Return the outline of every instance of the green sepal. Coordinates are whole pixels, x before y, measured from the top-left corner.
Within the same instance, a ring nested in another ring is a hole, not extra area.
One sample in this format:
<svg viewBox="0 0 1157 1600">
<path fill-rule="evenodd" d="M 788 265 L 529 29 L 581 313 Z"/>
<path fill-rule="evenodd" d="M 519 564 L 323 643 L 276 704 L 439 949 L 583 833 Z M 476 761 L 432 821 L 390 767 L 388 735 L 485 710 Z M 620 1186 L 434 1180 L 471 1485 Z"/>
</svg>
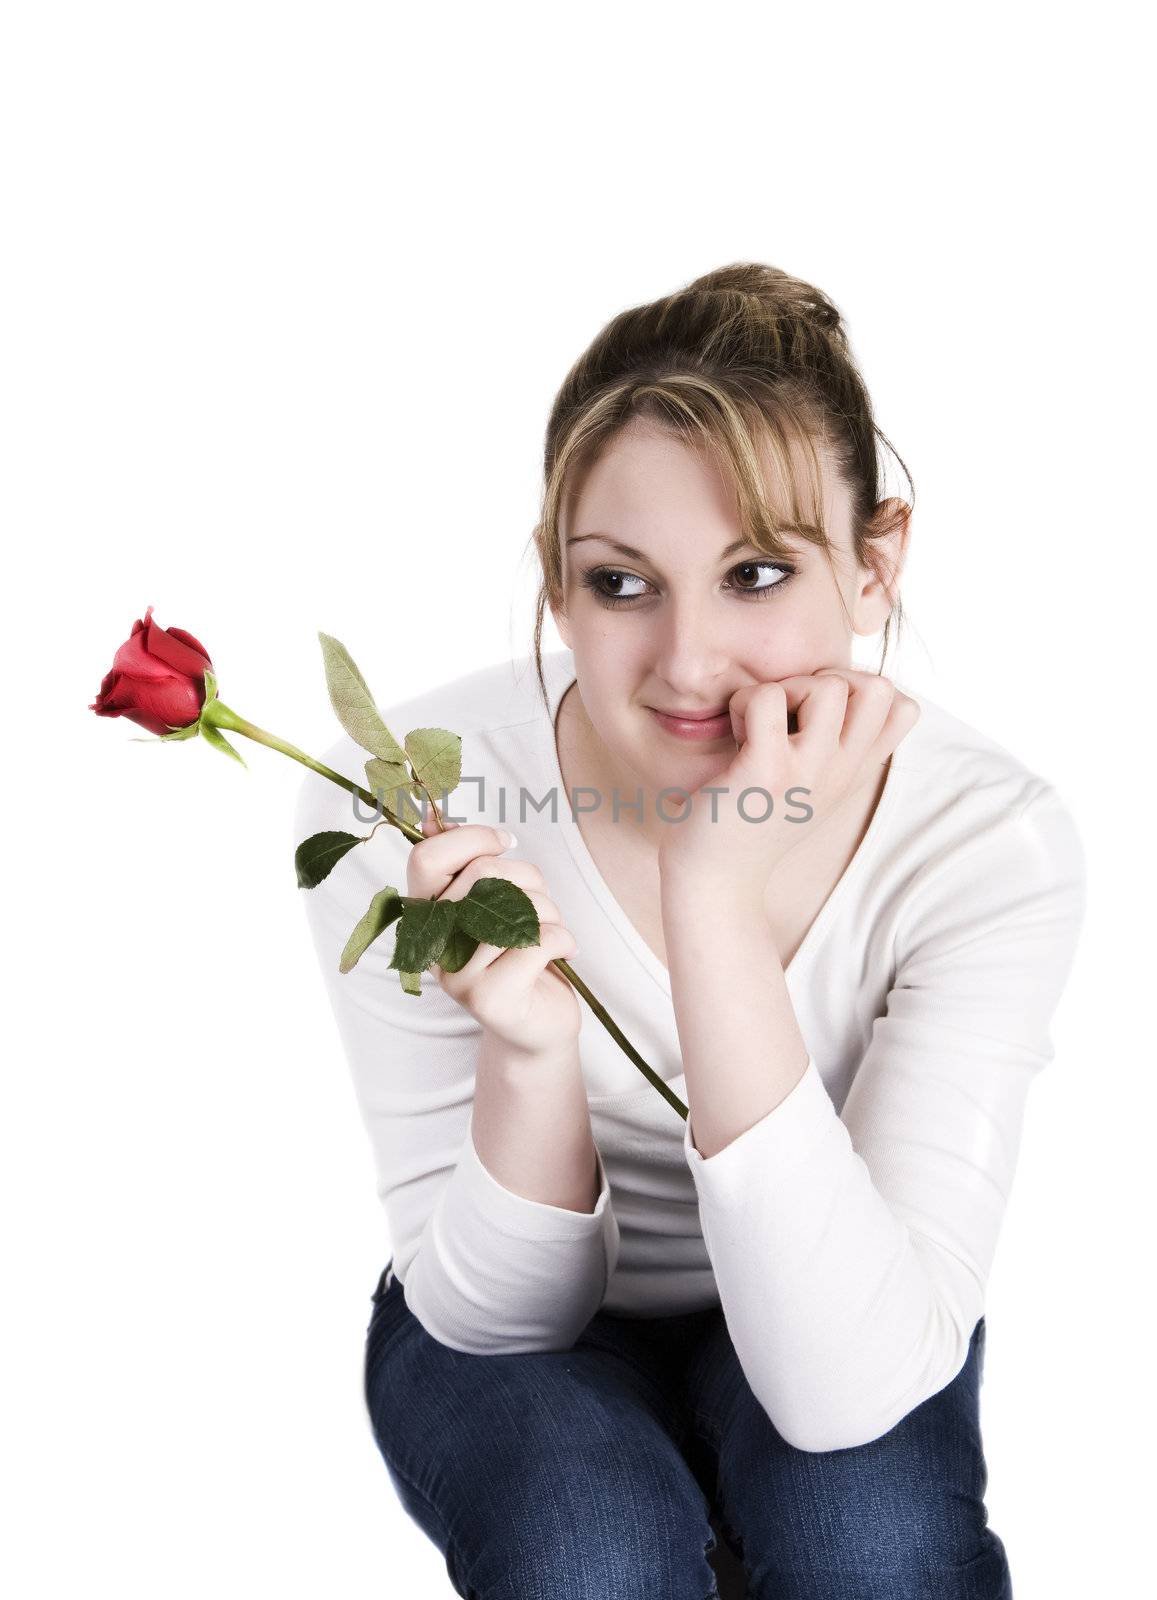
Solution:
<svg viewBox="0 0 1157 1600">
<path fill-rule="evenodd" d="M 322 831 L 307 838 L 297 847 L 294 860 L 298 888 L 314 888 L 324 880 L 337 862 L 354 846 L 363 842 L 364 838 L 342 831 Z"/>
<path fill-rule="evenodd" d="M 167 725 L 171 730 L 164 735 L 147 737 L 135 736 L 131 742 L 161 742 L 185 740 L 195 737 L 202 731 L 200 720 L 209 704 L 217 698 L 217 684 L 214 674 L 207 668 L 204 673 L 204 695 L 198 719 L 186 725 Z"/>
<path fill-rule="evenodd" d="M 214 674 L 210 669 L 206 668 L 203 676 L 204 686 L 204 696 L 201 710 L 203 715 L 205 708 L 217 699 L 217 680 Z"/>
<path fill-rule="evenodd" d="M 343 974 L 349 972 L 375 939 L 402 915 L 402 899 L 396 888 L 387 885 L 373 897 L 367 910 L 352 932 L 343 950 L 339 963 L 339 969 Z"/>
<path fill-rule="evenodd" d="M 247 763 L 225 738 L 218 728 L 209 722 L 202 720 L 198 725 L 201 734 L 211 746 L 238 761 L 243 767 L 247 767 Z"/>
<path fill-rule="evenodd" d="M 403 972 L 399 973 L 402 989 L 408 994 L 421 996 L 420 972 Z"/>
</svg>

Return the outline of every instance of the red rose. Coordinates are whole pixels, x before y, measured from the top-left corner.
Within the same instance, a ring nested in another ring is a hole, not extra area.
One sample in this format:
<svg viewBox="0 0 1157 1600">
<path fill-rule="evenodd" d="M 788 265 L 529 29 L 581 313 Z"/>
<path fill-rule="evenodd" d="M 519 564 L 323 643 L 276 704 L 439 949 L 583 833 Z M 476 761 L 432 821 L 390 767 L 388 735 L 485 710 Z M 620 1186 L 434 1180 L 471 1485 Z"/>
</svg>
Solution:
<svg viewBox="0 0 1157 1600">
<path fill-rule="evenodd" d="M 164 735 L 176 728 L 189 726 L 199 719 L 204 698 L 204 672 L 213 666 L 207 651 L 192 635 L 178 628 L 162 629 L 150 619 L 154 607 L 148 606 L 144 619 L 133 622 L 131 635 L 117 650 L 112 667 L 103 679 L 98 696 L 89 708 L 101 716 L 124 716 L 157 735 Z"/>
</svg>

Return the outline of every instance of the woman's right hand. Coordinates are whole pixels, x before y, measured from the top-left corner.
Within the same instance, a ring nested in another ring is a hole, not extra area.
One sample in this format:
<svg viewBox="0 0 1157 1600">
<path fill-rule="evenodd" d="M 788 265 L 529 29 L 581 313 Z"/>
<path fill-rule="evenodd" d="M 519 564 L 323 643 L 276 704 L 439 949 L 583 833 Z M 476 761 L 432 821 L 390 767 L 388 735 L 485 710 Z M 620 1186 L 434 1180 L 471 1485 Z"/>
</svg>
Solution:
<svg viewBox="0 0 1157 1600">
<path fill-rule="evenodd" d="M 542 872 L 530 862 L 498 859 L 506 848 L 496 829 L 487 825 L 446 823 L 444 832 L 439 830 L 431 809 L 423 821 L 424 838 L 412 847 L 407 862 L 408 895 L 415 897 L 456 900 L 464 898 L 478 878 L 499 875 L 518 885 L 531 900 L 540 922 L 540 943 L 536 946 L 508 949 L 482 942 L 459 972 L 448 973 L 435 963 L 430 969 L 442 988 L 511 1051 L 531 1056 L 550 1055 L 574 1043 L 581 1027 L 580 1003 L 573 986 L 549 964 L 577 953 L 577 942 L 563 924 L 557 905 L 547 896 Z"/>
</svg>

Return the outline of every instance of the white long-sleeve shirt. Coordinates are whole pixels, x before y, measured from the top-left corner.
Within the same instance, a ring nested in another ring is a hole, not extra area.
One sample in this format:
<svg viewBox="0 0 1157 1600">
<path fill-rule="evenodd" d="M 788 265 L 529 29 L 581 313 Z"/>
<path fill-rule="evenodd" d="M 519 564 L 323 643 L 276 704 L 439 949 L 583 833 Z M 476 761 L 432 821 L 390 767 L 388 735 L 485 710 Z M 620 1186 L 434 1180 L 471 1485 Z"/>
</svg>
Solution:
<svg viewBox="0 0 1157 1600">
<path fill-rule="evenodd" d="M 662 1316 L 720 1305 L 749 1384 L 783 1438 L 804 1451 L 847 1448 L 876 1439 L 956 1377 L 967 1358 L 1014 1173 L 1026 1094 L 1035 1075 L 1052 1058 L 1051 1019 L 1072 963 L 1085 905 L 1085 856 L 1072 819 L 1053 787 L 994 742 L 911 688 L 923 714 L 893 754 L 883 794 L 857 852 L 786 968 L 786 981 L 810 1058 L 804 1076 L 777 1107 L 709 1159 L 696 1149 L 693 1114 L 685 1121 L 640 1074 L 584 1003 L 579 1046 L 599 1161 L 600 1194 L 591 1214 L 522 1198 L 495 1179 L 474 1150 L 471 1117 L 480 1025 L 425 972 L 420 996 L 407 995 L 390 966 L 396 928 L 381 934 L 348 975 L 337 970 L 341 949 L 375 893 L 389 883 L 405 894 L 408 840 L 387 823 L 343 858 L 319 887 L 301 891 L 375 1160 L 396 1275 L 411 1310 L 434 1339 L 463 1353 L 567 1350 L 600 1306 L 623 1315 Z M 442 727 L 462 735 L 462 782 L 448 804 L 453 820 L 509 826 L 519 843 L 508 855 L 534 861 L 580 949 L 573 965 L 632 1043 L 687 1104 L 668 972 L 625 915 L 586 847 L 570 805 L 590 806 L 591 791 L 569 796 L 558 764 L 553 717 L 576 672 L 571 650 L 543 656 L 550 710 L 543 707 L 531 656 L 489 666 L 381 711 L 399 742 L 414 727 Z M 368 834 L 348 793 L 311 772 L 301 786 L 293 844 L 326 828 Z M 366 752 L 344 735 L 322 759 L 364 785 Z"/>
</svg>

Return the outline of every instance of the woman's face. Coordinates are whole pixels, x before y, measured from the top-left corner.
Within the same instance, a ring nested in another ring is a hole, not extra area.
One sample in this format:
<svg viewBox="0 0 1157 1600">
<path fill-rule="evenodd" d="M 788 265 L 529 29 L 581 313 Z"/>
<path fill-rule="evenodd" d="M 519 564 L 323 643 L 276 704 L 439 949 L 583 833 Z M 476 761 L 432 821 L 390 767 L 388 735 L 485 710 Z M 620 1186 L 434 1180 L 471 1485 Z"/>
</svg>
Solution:
<svg viewBox="0 0 1157 1600">
<path fill-rule="evenodd" d="M 727 768 L 736 751 L 730 731 L 691 741 L 667 729 L 653 711 L 725 712 L 729 698 L 742 686 L 850 664 L 853 633 L 872 634 L 883 628 L 892 601 L 873 572 L 858 567 L 852 551 L 850 495 L 823 451 L 825 527 L 834 544 L 835 577 L 823 551 L 801 538 L 791 538 L 791 560 L 780 565 L 744 541 L 726 482 L 712 464 L 655 424 L 636 421 L 615 438 L 589 472 L 563 528 L 564 609 L 552 612 L 565 645 L 574 652 L 580 709 L 603 752 L 606 772 L 626 784 L 623 801 L 633 798 L 636 785 L 653 794 L 667 785 L 695 790 Z M 902 548 L 890 552 L 897 578 Z M 787 516 L 787 497 L 772 502 Z"/>
</svg>

